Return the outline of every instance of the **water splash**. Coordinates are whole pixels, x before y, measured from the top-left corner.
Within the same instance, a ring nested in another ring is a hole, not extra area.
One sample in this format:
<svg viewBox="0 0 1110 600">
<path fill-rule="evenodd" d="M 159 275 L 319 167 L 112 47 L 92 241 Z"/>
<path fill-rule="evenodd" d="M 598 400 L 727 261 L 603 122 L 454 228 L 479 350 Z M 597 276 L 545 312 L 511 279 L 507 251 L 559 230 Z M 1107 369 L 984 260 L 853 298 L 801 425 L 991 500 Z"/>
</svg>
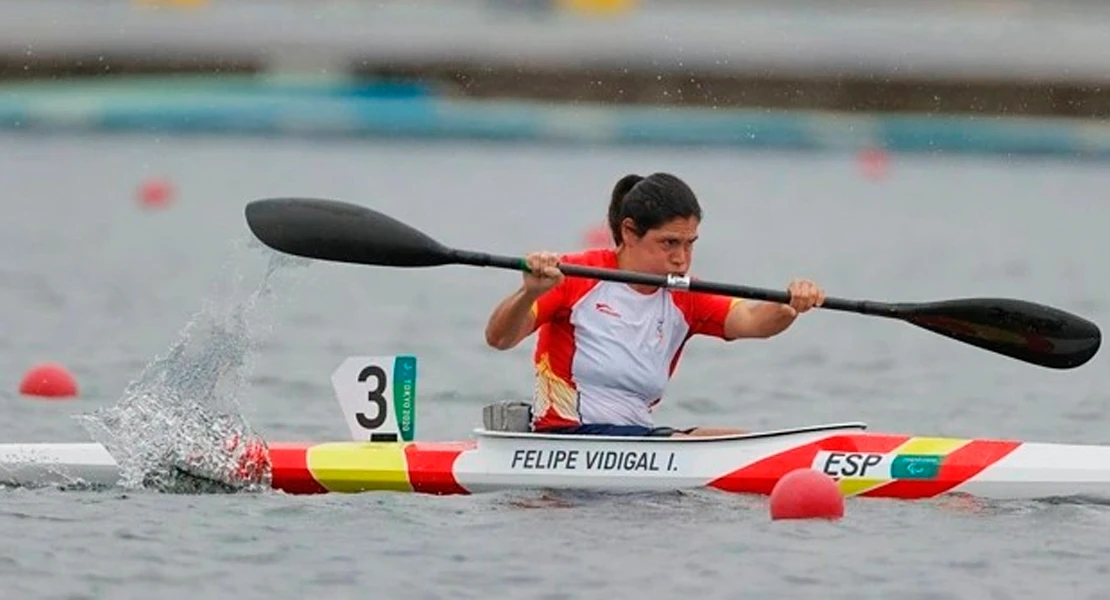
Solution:
<svg viewBox="0 0 1110 600">
<path fill-rule="evenodd" d="M 76 417 L 95 442 L 102 443 L 121 468 L 121 485 L 127 488 L 192 493 L 269 488 L 270 472 L 266 445 L 242 415 L 238 401 L 252 369 L 251 352 L 270 330 L 266 317 L 273 306 L 272 279 L 284 267 L 308 265 L 309 260 L 282 255 L 262 247 L 267 263 L 260 282 L 241 300 L 234 299 L 245 281 L 241 270 L 236 269 L 228 299 L 207 301 L 180 333 L 180 338 L 165 355 L 156 358 L 127 386 L 118 404 Z M 242 259 L 243 253 L 238 251 L 232 259 Z"/>
</svg>

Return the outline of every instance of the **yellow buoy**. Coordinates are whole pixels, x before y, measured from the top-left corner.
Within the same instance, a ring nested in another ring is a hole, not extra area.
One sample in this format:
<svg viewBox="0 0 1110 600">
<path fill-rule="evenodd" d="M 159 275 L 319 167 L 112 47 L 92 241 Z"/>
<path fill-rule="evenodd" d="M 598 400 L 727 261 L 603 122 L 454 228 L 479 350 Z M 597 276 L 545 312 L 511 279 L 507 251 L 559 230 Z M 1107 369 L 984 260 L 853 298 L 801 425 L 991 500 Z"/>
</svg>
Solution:
<svg viewBox="0 0 1110 600">
<path fill-rule="evenodd" d="M 571 12 L 593 15 L 611 15 L 627 13 L 635 9 L 638 4 L 638 0 L 557 0 L 558 6 L 563 10 Z"/>
</svg>

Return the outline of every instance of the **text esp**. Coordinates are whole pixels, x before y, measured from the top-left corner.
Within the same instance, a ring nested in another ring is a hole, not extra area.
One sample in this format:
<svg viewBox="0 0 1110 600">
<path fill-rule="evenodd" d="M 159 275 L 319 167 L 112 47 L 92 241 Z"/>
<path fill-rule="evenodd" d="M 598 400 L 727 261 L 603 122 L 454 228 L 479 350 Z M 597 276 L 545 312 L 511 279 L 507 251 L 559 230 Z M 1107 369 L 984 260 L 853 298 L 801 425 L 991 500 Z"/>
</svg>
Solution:
<svg viewBox="0 0 1110 600">
<path fill-rule="evenodd" d="M 882 462 L 884 456 L 880 454 L 856 453 L 847 453 L 833 452 L 828 454 L 821 466 L 824 473 L 834 477 L 865 477 L 868 470 Z"/>
</svg>

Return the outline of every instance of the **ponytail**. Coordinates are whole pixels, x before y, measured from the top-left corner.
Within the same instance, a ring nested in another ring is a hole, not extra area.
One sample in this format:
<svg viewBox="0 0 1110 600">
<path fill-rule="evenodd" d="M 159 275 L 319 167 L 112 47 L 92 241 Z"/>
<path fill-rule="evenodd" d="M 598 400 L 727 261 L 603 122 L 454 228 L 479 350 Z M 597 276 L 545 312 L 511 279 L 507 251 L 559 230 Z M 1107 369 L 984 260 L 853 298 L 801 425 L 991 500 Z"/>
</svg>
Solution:
<svg viewBox="0 0 1110 600">
<path fill-rule="evenodd" d="M 622 242 L 622 235 L 621 231 L 623 218 L 623 205 L 626 197 L 631 190 L 640 182 L 644 180 L 644 177 L 634 174 L 630 174 L 621 178 L 614 187 L 608 211 L 608 222 L 613 238 L 614 245 L 620 246 Z"/>
</svg>

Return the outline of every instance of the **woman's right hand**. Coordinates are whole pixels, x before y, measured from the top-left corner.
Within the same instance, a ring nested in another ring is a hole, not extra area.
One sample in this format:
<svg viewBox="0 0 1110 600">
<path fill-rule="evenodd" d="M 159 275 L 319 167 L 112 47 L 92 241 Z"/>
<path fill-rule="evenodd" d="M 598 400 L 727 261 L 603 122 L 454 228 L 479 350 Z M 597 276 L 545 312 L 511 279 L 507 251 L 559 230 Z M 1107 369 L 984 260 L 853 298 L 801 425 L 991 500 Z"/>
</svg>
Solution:
<svg viewBox="0 0 1110 600">
<path fill-rule="evenodd" d="M 531 253 L 525 256 L 525 262 L 530 270 L 523 273 L 523 281 L 525 290 L 531 294 L 538 296 L 560 283 L 565 275 L 558 269 L 559 255 L 554 253 L 541 251 Z"/>
</svg>

